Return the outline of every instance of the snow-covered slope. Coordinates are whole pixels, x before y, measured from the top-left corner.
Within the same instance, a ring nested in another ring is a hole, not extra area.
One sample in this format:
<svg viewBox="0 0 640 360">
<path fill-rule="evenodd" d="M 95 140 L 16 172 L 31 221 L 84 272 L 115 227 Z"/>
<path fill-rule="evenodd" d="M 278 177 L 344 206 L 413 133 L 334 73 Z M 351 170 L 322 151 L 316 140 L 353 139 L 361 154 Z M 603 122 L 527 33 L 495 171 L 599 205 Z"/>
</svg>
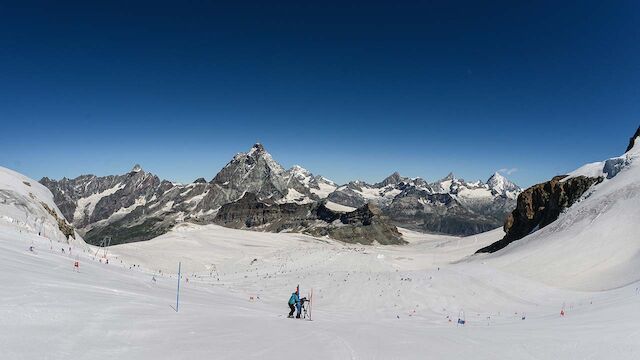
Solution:
<svg viewBox="0 0 640 360">
<path fill-rule="evenodd" d="M 594 186 L 580 201 L 569 208 L 553 223 L 519 240 L 513 242 L 504 249 L 482 260 L 502 269 L 532 278 L 552 285 L 591 290 L 611 289 L 640 281 L 640 169 L 640 146 L 636 145 L 633 149 L 622 156 L 584 166 L 571 173 L 564 180 L 577 176 L 604 177 L 604 181 Z"/>
<path fill-rule="evenodd" d="M 36 181 L 9 169 L 0 166 L 0 222 L 5 223 L 23 232 L 37 235 L 58 241 L 72 241 L 66 237 L 72 234 L 80 244 L 82 240 L 66 222 L 62 214 L 53 201 L 53 196 L 48 189 Z M 63 233 L 62 228 L 67 234 Z"/>
<path fill-rule="evenodd" d="M 255 233 L 213 226 L 181 225 L 159 239 L 111 247 L 107 253 L 109 264 L 96 260 L 94 248 L 84 252 L 74 247 L 71 255 L 50 250 L 45 239 L 0 225 L 0 299 L 2 356 L 11 359 L 125 358 L 132 359 L 281 359 L 295 354 L 308 359 L 422 359 L 429 357 L 453 359 L 554 359 L 597 358 L 634 359 L 640 350 L 638 298 L 632 286 L 612 291 L 587 293 L 554 288 L 504 272 L 482 263 L 450 263 L 501 237 L 500 231 L 464 238 L 405 232 L 412 244 L 401 247 L 355 247 L 294 234 Z M 287 319 L 286 299 L 298 283 L 304 297 L 313 289 L 312 321 Z M 183 262 L 179 312 L 175 311 L 177 261 Z M 24 243 L 33 243 L 37 251 L 27 252 Z M 456 326 L 457 317 L 465 317 L 466 326 Z M 73 272 L 73 261 L 80 261 L 80 272 Z M 564 306 L 565 317 L 558 315 Z"/>
<path fill-rule="evenodd" d="M 287 171 L 290 179 L 295 179 L 312 193 L 322 199 L 326 198 L 331 193 L 338 187 L 334 182 L 319 175 L 315 176 L 308 170 L 298 165 L 295 165 Z"/>
<path fill-rule="evenodd" d="M 422 359 L 428 356 L 453 359 L 549 359 L 600 358 L 635 359 L 640 351 L 640 315 L 637 259 L 637 222 L 638 171 L 636 153 L 629 153 L 627 166 L 560 218 L 556 229 L 551 225 L 534 234 L 548 234 L 535 240 L 530 239 L 490 256 L 471 256 L 474 251 L 504 236 L 500 229 L 468 237 L 430 235 L 403 230 L 408 246 L 357 246 L 296 234 L 257 233 L 208 225 L 183 224 L 156 239 L 101 249 L 59 239 L 68 251 L 64 253 L 48 239 L 55 230 L 38 237 L 37 228 L 18 221 L 0 221 L 0 340 L 2 357 L 19 359 L 118 358 L 147 359 L 239 358 L 280 359 L 300 353 L 307 359 L 381 358 Z M 27 197 L 28 207 L 37 208 L 36 198 L 51 205 L 51 194 L 43 188 L 23 183 L 33 181 L 3 169 L 2 188 Z M 312 321 L 286 319 L 286 299 L 298 283 L 304 297 L 313 292 Z M 23 203 L 1 203 L 1 219 L 20 216 Z M 183 263 L 179 313 L 175 311 L 177 262 Z M 455 326 L 459 316 L 466 320 L 466 326 Z M 76 260 L 80 265 L 79 271 L 73 271 Z M 585 293 L 574 288 L 597 290 Z"/>
</svg>

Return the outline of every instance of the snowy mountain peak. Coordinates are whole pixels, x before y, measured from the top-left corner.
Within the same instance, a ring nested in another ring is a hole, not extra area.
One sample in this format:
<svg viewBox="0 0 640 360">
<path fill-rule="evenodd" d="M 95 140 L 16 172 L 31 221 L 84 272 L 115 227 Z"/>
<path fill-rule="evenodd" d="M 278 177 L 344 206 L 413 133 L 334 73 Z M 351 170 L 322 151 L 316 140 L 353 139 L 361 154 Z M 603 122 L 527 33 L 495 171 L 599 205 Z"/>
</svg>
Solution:
<svg viewBox="0 0 640 360">
<path fill-rule="evenodd" d="M 405 178 L 401 177 L 401 176 L 398 172 L 394 172 L 394 173 L 390 175 L 381 182 L 374 185 L 376 187 L 384 187 L 390 185 L 395 185 L 406 180 Z"/>
<path fill-rule="evenodd" d="M 266 153 L 266 151 L 264 147 L 261 143 L 255 143 L 247 154 L 247 155 L 251 156 L 255 154 L 258 155 L 260 155 Z"/>
<path fill-rule="evenodd" d="M 135 164 L 130 172 L 134 172 L 136 173 L 142 171 L 142 167 L 139 164 Z"/>
<path fill-rule="evenodd" d="M 487 181 L 489 188 L 493 190 L 497 193 L 503 195 L 510 195 L 514 196 L 521 191 L 520 187 L 516 185 L 501 174 L 499 172 L 495 172 Z"/>
<path fill-rule="evenodd" d="M 298 165 L 293 165 L 289 171 L 292 175 L 298 176 L 309 177 L 313 176 L 312 175 L 311 172 L 304 168 Z"/>
<path fill-rule="evenodd" d="M 496 171 L 490 176 L 487 182 L 489 184 L 493 182 L 503 182 L 507 179 L 505 177 L 498 172 Z"/>
<path fill-rule="evenodd" d="M 454 174 L 452 173 L 454 172 L 450 172 L 446 177 L 440 180 L 441 182 L 444 181 L 450 181 L 456 179 Z"/>
<path fill-rule="evenodd" d="M 322 183 L 333 186 L 333 187 L 337 187 L 337 184 L 333 181 L 323 176 L 319 175 L 317 175 L 316 177 L 315 175 L 315 180 Z"/>
</svg>

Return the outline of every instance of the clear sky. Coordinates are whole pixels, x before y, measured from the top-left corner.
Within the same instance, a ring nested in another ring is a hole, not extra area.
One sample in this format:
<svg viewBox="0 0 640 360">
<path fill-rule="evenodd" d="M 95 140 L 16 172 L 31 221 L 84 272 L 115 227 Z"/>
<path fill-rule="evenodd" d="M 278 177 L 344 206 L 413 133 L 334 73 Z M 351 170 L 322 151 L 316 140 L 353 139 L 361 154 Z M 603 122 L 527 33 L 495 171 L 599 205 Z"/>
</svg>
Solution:
<svg viewBox="0 0 640 360">
<path fill-rule="evenodd" d="M 620 155 L 640 121 L 640 1 L 510 1 L 490 2 L 470 1 L 309 2 L 179 1 L 169 2 L 103 1 L 2 2 L 0 9 L 0 164 L 35 178 L 124 173 L 136 163 L 165 179 L 188 183 L 198 177 L 212 178 L 236 152 L 246 151 L 258 140 L 286 167 L 297 164 L 342 183 L 352 179 L 378 181 L 393 171 L 434 181 L 451 171 L 466 179 L 485 179 L 498 169 L 509 169 L 510 177 L 521 185 L 530 185 L 590 162 Z"/>
</svg>

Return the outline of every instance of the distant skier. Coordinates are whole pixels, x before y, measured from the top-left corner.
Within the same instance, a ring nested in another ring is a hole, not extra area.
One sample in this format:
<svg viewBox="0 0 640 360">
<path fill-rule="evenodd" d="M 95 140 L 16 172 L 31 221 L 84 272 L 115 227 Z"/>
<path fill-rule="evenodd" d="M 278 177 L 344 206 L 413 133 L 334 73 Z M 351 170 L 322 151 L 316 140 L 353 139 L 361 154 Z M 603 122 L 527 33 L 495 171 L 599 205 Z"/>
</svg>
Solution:
<svg viewBox="0 0 640 360">
<path fill-rule="evenodd" d="M 293 292 L 288 302 L 288 303 L 290 310 L 289 315 L 288 313 L 288 318 L 293 318 L 293 315 L 296 310 L 296 307 L 298 307 L 297 318 L 300 318 L 300 307 L 299 309 L 300 303 L 299 292 L 299 288 L 297 287 L 295 292 Z"/>
</svg>

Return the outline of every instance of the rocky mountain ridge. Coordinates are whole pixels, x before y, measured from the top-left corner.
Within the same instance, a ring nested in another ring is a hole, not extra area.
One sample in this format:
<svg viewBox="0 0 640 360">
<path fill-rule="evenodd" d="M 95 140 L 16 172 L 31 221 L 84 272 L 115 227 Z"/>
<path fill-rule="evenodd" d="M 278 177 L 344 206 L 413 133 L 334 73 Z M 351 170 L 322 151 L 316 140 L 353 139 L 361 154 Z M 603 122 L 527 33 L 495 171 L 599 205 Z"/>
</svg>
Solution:
<svg viewBox="0 0 640 360">
<path fill-rule="evenodd" d="M 499 174 L 494 174 L 486 183 L 481 181 L 469 183 L 452 175 L 431 184 L 420 178 L 407 178 L 395 173 L 378 183 L 371 185 L 358 180 L 340 186 L 299 166 L 286 170 L 259 144 L 255 144 L 248 152 L 236 154 L 210 181 L 200 178 L 189 184 L 178 184 L 165 180 L 145 171 L 137 164 L 127 174 L 106 176 L 83 175 L 73 179 L 53 180 L 45 177 L 40 182 L 52 191 L 56 203 L 67 220 L 73 224 L 89 243 L 98 243 L 105 236 L 111 236 L 114 244 L 135 241 L 147 240 L 166 232 L 178 223 L 186 221 L 205 224 L 228 222 L 220 214 L 222 207 L 244 199 L 241 207 L 246 205 L 246 194 L 254 194 L 256 202 L 271 207 L 265 214 L 283 213 L 287 218 L 281 221 L 288 224 L 299 220 L 294 213 L 286 213 L 287 206 L 298 211 L 303 208 L 291 205 L 308 205 L 308 210 L 318 208 L 320 202 L 332 212 L 351 213 L 370 204 L 381 214 L 376 219 L 377 223 L 388 223 L 420 230 L 456 234 L 477 233 L 500 226 L 505 215 L 515 207 L 515 195 L 520 189 Z M 268 225 L 262 219 L 259 226 L 246 226 L 274 231 L 283 231 L 276 223 Z M 355 231 L 350 236 L 340 235 L 344 239 L 367 243 L 368 239 L 357 239 Z M 383 232 L 393 243 L 395 235 L 390 227 Z M 327 236 L 339 236 L 340 231 L 324 229 Z M 312 232 L 296 225 L 296 231 Z M 250 223 L 256 214 L 247 214 Z M 376 241 L 382 243 L 386 241 L 377 235 Z M 233 220 L 228 226 L 239 226 Z M 368 236 L 365 231 L 358 236 Z"/>
<path fill-rule="evenodd" d="M 375 203 L 396 225 L 422 231 L 461 235 L 469 235 L 489 230 L 501 226 L 505 216 L 516 206 L 516 199 L 521 189 L 496 171 L 486 182 L 481 181 L 467 182 L 451 173 L 444 178 L 432 183 L 420 178 L 406 178 L 395 172 L 381 182 L 372 185 L 359 181 L 354 181 L 339 187 L 326 198 L 333 203 L 356 208 L 370 202 Z"/>
</svg>

